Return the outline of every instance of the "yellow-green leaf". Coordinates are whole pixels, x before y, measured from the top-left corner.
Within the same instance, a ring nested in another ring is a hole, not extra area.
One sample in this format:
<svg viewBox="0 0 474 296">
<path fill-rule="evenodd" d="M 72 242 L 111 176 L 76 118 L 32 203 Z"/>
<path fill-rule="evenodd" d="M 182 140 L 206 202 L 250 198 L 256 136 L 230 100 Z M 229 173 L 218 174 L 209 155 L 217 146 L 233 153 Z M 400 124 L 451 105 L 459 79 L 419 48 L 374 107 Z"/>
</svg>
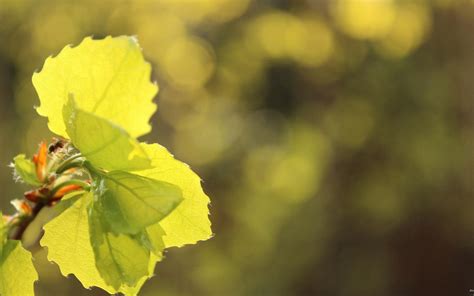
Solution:
<svg viewBox="0 0 474 296">
<path fill-rule="evenodd" d="M 161 256 L 152 255 L 149 264 L 148 275 L 143 277 L 136 286 L 130 287 L 126 285 L 122 285 L 118 290 L 105 283 L 96 266 L 94 252 L 90 240 L 88 214 L 88 209 L 93 199 L 92 193 L 86 193 L 63 212 L 44 226 L 45 233 L 39 244 L 48 249 L 48 259 L 56 263 L 59 267 L 62 274 L 66 276 L 73 274 L 78 278 L 85 288 L 89 288 L 95 286 L 105 290 L 111 294 L 121 292 L 127 295 L 136 295 L 146 280 L 152 276 L 156 262 L 161 260 Z"/>
<path fill-rule="evenodd" d="M 63 109 L 63 114 L 66 126 L 66 131 L 75 147 L 79 149 L 82 155 L 96 167 L 108 170 L 133 170 L 150 168 L 150 160 L 138 141 L 133 138 L 124 130 L 120 127 L 107 120 L 90 113 L 77 108 L 75 100 L 71 97 Z"/>
<path fill-rule="evenodd" d="M 95 254 L 96 266 L 105 282 L 116 289 L 123 285 L 135 286 L 139 282 L 141 278 L 146 277 L 148 273 L 148 263 L 150 259 L 150 250 L 137 239 L 129 235 L 121 233 L 115 234 L 103 217 L 103 210 L 98 202 L 94 202 L 89 214 L 90 234 L 91 243 Z"/>
<path fill-rule="evenodd" d="M 136 234 L 143 230 L 147 227 L 160 221 L 176 208 L 182 200 L 182 194 L 180 188 L 174 185 L 169 183 L 121 171 L 112 171 L 101 176 L 100 184 L 94 184 L 98 189 L 96 193 L 100 202 L 103 206 L 104 211 L 103 215 L 112 227 L 114 232 L 121 233 Z"/>
<path fill-rule="evenodd" d="M 56 57 L 48 57 L 41 71 L 33 75 L 33 82 L 41 103 L 37 110 L 39 114 L 49 118 L 48 125 L 51 131 L 62 136 L 67 137 L 62 111 L 63 105 L 67 102 L 69 95 L 73 95 L 79 108 L 120 125 L 133 137 L 138 137 L 147 133 L 152 129 L 148 122 L 157 107 L 152 101 L 158 90 L 158 86 L 150 81 L 151 67 L 144 59 L 139 45 L 134 37 L 122 36 L 114 38 L 110 37 L 100 40 L 95 40 L 89 37 L 84 39 L 77 47 L 66 46 Z"/>
<path fill-rule="evenodd" d="M 10 296 L 34 296 L 34 282 L 38 280 L 38 275 L 33 265 L 31 253 L 23 248 L 20 241 L 14 240 L 8 240 L 2 244 L 2 251 L 0 255 L 0 295 Z"/>
<path fill-rule="evenodd" d="M 15 174 L 19 179 L 27 184 L 35 186 L 37 186 L 41 184 L 37 177 L 35 168 L 35 164 L 23 154 L 22 154 L 15 156 L 13 165 L 14 165 Z"/>
<path fill-rule="evenodd" d="M 142 146 L 152 160 L 153 169 L 136 172 L 138 174 L 154 179 L 171 183 L 177 186 L 182 190 L 183 200 L 178 207 L 159 223 L 166 234 L 163 238 L 166 247 L 181 246 L 188 244 L 192 244 L 198 241 L 209 239 L 212 235 L 211 224 L 208 216 L 209 214 L 208 205 L 210 201 L 208 197 L 204 192 L 201 186 L 201 179 L 184 163 L 177 160 L 163 147 L 157 144 L 142 144 Z"/>
<path fill-rule="evenodd" d="M 161 256 L 162 252 L 165 248 L 164 241 L 163 243 L 163 238 L 166 234 L 163 229 L 159 223 L 150 226 L 146 228 L 146 230 L 145 234 L 149 245 L 149 249 L 155 254 L 158 256 Z"/>
</svg>

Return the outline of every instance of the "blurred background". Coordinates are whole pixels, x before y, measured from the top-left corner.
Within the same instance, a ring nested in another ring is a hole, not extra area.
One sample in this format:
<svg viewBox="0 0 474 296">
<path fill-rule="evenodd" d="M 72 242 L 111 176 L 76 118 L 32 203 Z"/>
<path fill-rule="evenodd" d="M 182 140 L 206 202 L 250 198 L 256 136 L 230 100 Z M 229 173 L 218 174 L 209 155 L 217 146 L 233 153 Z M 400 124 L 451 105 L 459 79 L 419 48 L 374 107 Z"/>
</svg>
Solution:
<svg viewBox="0 0 474 296">
<path fill-rule="evenodd" d="M 395 295 L 469 295 L 469 288 L 474 289 L 474 82 L 474 1 L 437 0 L 413 1 L 378 0 L 201 0 L 111 1 L 0 0 L 0 205 L 4 212 L 13 212 L 8 201 L 21 195 L 26 188 L 13 182 L 8 164 L 17 153 L 24 152 L 31 156 L 42 139 L 51 139 L 45 121 L 32 108 L 39 103 L 31 82 L 32 73 L 41 67 L 46 57 L 57 53 L 67 44 L 78 44 L 85 36 L 136 35 L 154 69 L 154 77 L 159 83 L 158 112 L 152 119 L 154 131 L 141 140 L 161 143 L 172 151 L 177 158 L 190 164 L 204 180 L 203 186 L 212 199 L 211 216 L 215 238 L 197 245 L 169 250 L 164 261 L 157 266 L 156 276 L 145 284 L 141 295 Z M 106 295 L 100 289 L 85 290 L 75 278 L 62 278 L 56 266 L 45 261 L 44 250 L 34 253 L 41 280 L 36 285 L 37 295 Z"/>
</svg>

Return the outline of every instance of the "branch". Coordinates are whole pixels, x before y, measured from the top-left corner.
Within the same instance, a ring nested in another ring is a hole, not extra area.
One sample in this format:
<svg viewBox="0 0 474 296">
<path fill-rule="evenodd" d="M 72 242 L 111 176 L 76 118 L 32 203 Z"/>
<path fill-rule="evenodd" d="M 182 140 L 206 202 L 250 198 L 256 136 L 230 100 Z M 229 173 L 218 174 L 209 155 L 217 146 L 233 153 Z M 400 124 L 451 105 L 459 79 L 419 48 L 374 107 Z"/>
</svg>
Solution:
<svg viewBox="0 0 474 296">
<path fill-rule="evenodd" d="M 21 240 L 23 235 L 27 228 L 34 220 L 41 210 L 46 204 L 42 202 L 39 202 L 33 207 L 31 215 L 27 217 L 23 220 L 19 224 L 15 234 L 12 237 L 12 239 L 17 240 Z"/>
</svg>

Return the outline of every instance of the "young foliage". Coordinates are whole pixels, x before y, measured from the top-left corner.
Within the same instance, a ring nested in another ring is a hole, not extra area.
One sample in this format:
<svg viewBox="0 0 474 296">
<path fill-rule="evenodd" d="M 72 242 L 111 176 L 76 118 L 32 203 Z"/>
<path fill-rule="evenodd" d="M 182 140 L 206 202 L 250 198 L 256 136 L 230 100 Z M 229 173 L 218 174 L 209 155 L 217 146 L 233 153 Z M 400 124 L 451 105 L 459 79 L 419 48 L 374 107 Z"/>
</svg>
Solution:
<svg viewBox="0 0 474 296">
<path fill-rule="evenodd" d="M 23 231 L 44 207 L 54 207 L 55 211 L 46 224 L 40 244 L 48 249 L 48 259 L 56 263 L 65 277 L 73 273 L 86 288 L 96 286 L 112 294 L 136 295 L 146 280 L 152 276 L 156 263 L 162 259 L 165 248 L 190 244 L 210 238 L 212 234 L 208 208 L 209 199 L 202 190 L 200 178 L 185 164 L 177 160 L 161 145 L 140 143 L 136 138 L 150 131 L 148 120 L 157 107 L 152 102 L 158 87 L 149 81 L 150 67 L 144 60 L 136 39 L 122 36 L 100 40 L 87 38 L 77 47 L 66 47 L 55 57 L 48 58 L 41 72 L 33 74 L 33 82 L 42 103 L 37 110 L 39 114 L 48 117 L 49 130 L 66 139 L 59 139 L 48 147 L 43 142 L 32 161 L 21 155 L 14 158 L 15 177 L 36 188 L 25 193 L 25 201 L 15 201 L 18 213 L 8 218 L 9 224 L 1 227 L 2 233 L 0 276 L 6 279 L 0 282 L 0 295 L 32 295 L 36 276 L 29 253 L 21 248 L 19 241 L 6 238 L 21 239 Z M 25 284 L 22 291 L 13 291 L 5 274 L 5 270 L 14 275 L 26 271 Z"/>
<path fill-rule="evenodd" d="M 101 216 L 105 218 L 110 224 L 114 226 L 113 231 L 121 233 L 137 234 L 148 226 L 158 222 L 164 218 L 177 207 L 182 200 L 182 192 L 179 187 L 170 183 L 152 179 L 122 171 L 113 171 L 96 178 L 100 184 L 96 184 L 98 200 L 105 210 Z"/>
<path fill-rule="evenodd" d="M 136 239 L 131 235 L 114 231 L 109 223 L 104 218 L 104 210 L 100 204 L 95 202 L 89 210 L 90 237 L 95 256 L 96 265 L 103 279 L 115 289 L 119 289 L 122 284 L 134 287 L 141 278 L 146 276 L 148 272 L 148 264 L 151 254 L 147 245 L 142 244 L 140 240 Z"/>
<path fill-rule="evenodd" d="M 180 247 L 187 244 L 194 244 L 199 241 L 206 240 L 212 236 L 211 225 L 208 215 L 208 210 L 209 198 L 204 192 L 201 186 L 201 180 L 199 176 L 192 171 L 188 165 L 175 159 L 166 148 L 157 144 L 148 144 L 142 143 L 141 145 L 152 161 L 152 169 L 135 172 L 138 174 L 153 179 L 168 182 L 177 186 L 182 189 L 183 200 L 176 209 L 160 222 L 161 225 L 166 234 L 163 238 L 166 248 L 173 247 Z"/>
<path fill-rule="evenodd" d="M 26 250 L 21 246 L 21 242 L 16 240 L 7 240 L 2 247 L 2 252 L 0 260 L 0 295 L 20 295 L 25 296 L 34 295 L 34 282 L 38 280 L 38 276 L 32 262 L 32 258 L 31 253 Z"/>
<path fill-rule="evenodd" d="M 35 164 L 23 154 L 15 156 L 13 164 L 14 169 L 14 173 L 17 179 L 22 181 L 30 185 L 34 186 L 38 186 L 42 183 L 37 179 Z"/>
<path fill-rule="evenodd" d="M 7 230 L 3 217 L 0 221 L 0 295 L 22 295 L 27 296 L 34 295 L 34 282 L 38 280 L 38 276 L 32 262 L 32 254 L 23 248 L 20 241 L 7 239 L 6 229 Z"/>
<path fill-rule="evenodd" d="M 149 132 L 151 128 L 148 122 L 150 118 L 156 110 L 156 106 L 152 101 L 158 90 L 158 86 L 150 81 L 151 66 L 144 59 L 137 41 L 134 37 L 121 36 L 116 38 L 108 37 L 102 40 L 95 40 L 89 37 L 84 39 L 77 47 L 66 46 L 56 57 L 48 57 L 41 72 L 33 74 L 33 82 L 41 103 L 37 110 L 40 115 L 48 117 L 50 130 L 60 136 L 67 137 L 62 111 L 63 107 L 69 98 L 69 94 L 73 94 L 77 104 L 80 109 L 111 121 L 125 129 L 132 137 L 139 137 Z"/>
<path fill-rule="evenodd" d="M 74 146 L 81 151 L 81 155 L 87 158 L 94 166 L 109 170 L 133 170 L 150 168 L 150 160 L 137 141 L 128 134 L 125 130 L 106 119 L 101 118 L 93 114 L 77 108 L 74 99 L 71 97 L 67 102 L 63 109 L 63 116 L 66 127 L 66 132 Z"/>
</svg>

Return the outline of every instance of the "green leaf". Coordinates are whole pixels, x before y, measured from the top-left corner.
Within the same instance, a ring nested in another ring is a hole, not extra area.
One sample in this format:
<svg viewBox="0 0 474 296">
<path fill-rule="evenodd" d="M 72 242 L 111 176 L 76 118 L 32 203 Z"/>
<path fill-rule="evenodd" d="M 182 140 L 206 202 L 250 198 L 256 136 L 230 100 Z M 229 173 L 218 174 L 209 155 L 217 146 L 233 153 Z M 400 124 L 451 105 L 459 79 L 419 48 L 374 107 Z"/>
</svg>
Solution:
<svg viewBox="0 0 474 296">
<path fill-rule="evenodd" d="M 67 137 L 62 110 L 68 99 L 69 94 L 73 94 L 80 109 L 100 117 L 105 118 L 121 126 L 133 137 L 139 137 L 152 130 L 148 122 L 157 107 L 152 101 L 157 92 L 158 86 L 150 81 L 151 66 L 144 60 L 139 44 L 134 37 L 122 36 L 113 38 L 109 37 L 101 40 L 94 40 L 90 37 L 86 38 L 76 47 L 67 46 L 55 57 L 47 58 L 41 71 L 33 75 L 33 83 L 39 97 L 41 105 L 37 108 L 37 112 L 49 119 L 48 125 L 50 130 L 59 135 Z"/>
<path fill-rule="evenodd" d="M 144 246 L 153 253 L 158 256 L 161 256 L 165 246 L 163 241 L 163 237 L 165 233 L 159 223 L 155 223 L 144 230 L 132 236 Z"/>
<path fill-rule="evenodd" d="M 2 212 L 0 212 L 0 255 L 2 252 L 4 243 L 5 243 L 7 236 L 7 229 L 5 226 L 5 221 L 4 221 Z"/>
<path fill-rule="evenodd" d="M 193 244 L 199 241 L 209 239 L 212 235 L 211 224 L 208 217 L 209 213 L 208 207 L 209 199 L 203 191 L 200 178 L 190 169 L 188 165 L 177 160 L 163 147 L 157 144 L 141 144 L 144 149 L 152 160 L 153 169 L 136 172 L 137 174 L 161 181 L 168 182 L 177 186 L 182 190 L 183 200 L 178 207 L 159 223 L 166 233 L 163 238 L 166 248 L 176 246 L 182 246 L 186 244 Z"/>
<path fill-rule="evenodd" d="M 74 274 L 79 280 L 85 288 L 96 286 L 106 291 L 111 294 L 121 292 L 127 295 L 136 295 L 146 280 L 152 276 L 156 262 L 161 260 L 161 256 L 152 255 L 148 264 L 148 271 L 147 275 L 141 278 L 137 285 L 131 287 L 123 284 L 118 290 L 106 283 L 100 274 L 96 266 L 95 257 L 90 238 L 90 229 L 88 217 L 88 210 L 93 201 L 93 193 L 85 193 L 80 199 L 73 199 L 74 203 L 70 204 L 72 199 L 68 199 L 66 205 L 62 205 L 63 201 L 56 206 L 68 207 L 63 212 L 44 226 L 44 235 L 40 242 L 43 247 L 47 247 L 48 251 L 48 259 L 58 264 L 61 272 L 66 277 L 70 274 Z"/>
<path fill-rule="evenodd" d="M 114 171 L 102 175 L 95 185 L 97 198 L 102 204 L 104 211 L 104 215 L 116 233 L 121 233 L 136 234 L 143 230 L 147 227 L 160 221 L 178 206 L 182 199 L 181 190 L 176 186 L 172 184 L 121 171 Z"/>
<path fill-rule="evenodd" d="M 107 286 L 95 267 L 95 260 L 89 237 L 89 226 L 87 209 L 92 201 L 93 197 L 92 193 L 87 193 L 59 215 L 44 226 L 44 235 L 40 242 L 41 245 L 48 248 L 48 259 L 57 263 L 62 274 L 66 276 L 73 273 L 81 282 L 86 289 L 96 285 L 110 293 L 116 292 Z M 62 201 L 58 206 L 63 203 Z"/>
<path fill-rule="evenodd" d="M 22 236 L 22 244 L 27 247 L 36 245 L 43 234 L 43 227 L 50 221 L 59 215 L 65 210 L 71 206 L 75 201 L 84 195 L 84 191 L 75 191 L 65 195 L 61 200 L 61 202 L 51 207 L 44 207 L 30 223 L 26 229 Z"/>
<path fill-rule="evenodd" d="M 11 296 L 9 295 L 16 296 L 16 295 L 27 296 L 34 295 L 34 282 L 38 280 L 38 275 L 33 265 L 31 253 L 23 248 L 20 241 L 12 240 L 8 240 L 2 243 L 2 250 L 0 258 L 0 295 Z"/>
<path fill-rule="evenodd" d="M 24 154 L 19 154 L 21 155 L 17 155 L 14 159 L 14 165 L 15 175 L 21 179 L 24 182 L 30 185 L 37 186 L 41 184 L 37 178 L 35 165 L 31 160 L 26 158 Z"/>
<path fill-rule="evenodd" d="M 70 98 L 68 102 L 64 107 L 63 111 L 67 132 L 74 146 L 80 150 L 82 155 L 95 166 L 108 170 L 133 170 L 150 168 L 150 160 L 145 152 L 136 140 L 130 137 L 127 132 L 118 126 L 105 119 L 100 118 L 92 114 L 76 108 L 74 99 Z"/>
<path fill-rule="evenodd" d="M 148 271 L 147 275 L 141 278 L 135 286 L 131 286 L 123 285 L 120 288 L 119 292 L 123 293 L 124 295 L 128 295 L 133 296 L 137 295 L 143 285 L 146 281 L 147 280 L 153 276 L 153 273 L 157 262 L 162 261 L 163 257 L 162 253 L 156 255 L 152 253 L 150 255 L 150 260 L 148 264 Z"/>
<path fill-rule="evenodd" d="M 90 227 L 90 237 L 95 256 L 96 265 L 105 282 L 118 290 L 121 285 L 125 284 L 129 286 L 133 286 L 137 284 L 140 279 L 148 274 L 148 265 L 150 258 L 150 250 L 138 240 L 129 235 L 123 234 L 117 234 L 113 232 L 108 224 L 103 217 L 103 211 L 98 203 L 94 203 L 89 215 Z"/>
<path fill-rule="evenodd" d="M 164 243 L 163 238 L 166 234 L 163 229 L 159 223 L 157 223 L 146 228 L 146 237 L 148 240 L 149 244 L 149 248 L 152 252 L 158 256 L 160 256 L 165 248 L 165 244 Z"/>
</svg>

